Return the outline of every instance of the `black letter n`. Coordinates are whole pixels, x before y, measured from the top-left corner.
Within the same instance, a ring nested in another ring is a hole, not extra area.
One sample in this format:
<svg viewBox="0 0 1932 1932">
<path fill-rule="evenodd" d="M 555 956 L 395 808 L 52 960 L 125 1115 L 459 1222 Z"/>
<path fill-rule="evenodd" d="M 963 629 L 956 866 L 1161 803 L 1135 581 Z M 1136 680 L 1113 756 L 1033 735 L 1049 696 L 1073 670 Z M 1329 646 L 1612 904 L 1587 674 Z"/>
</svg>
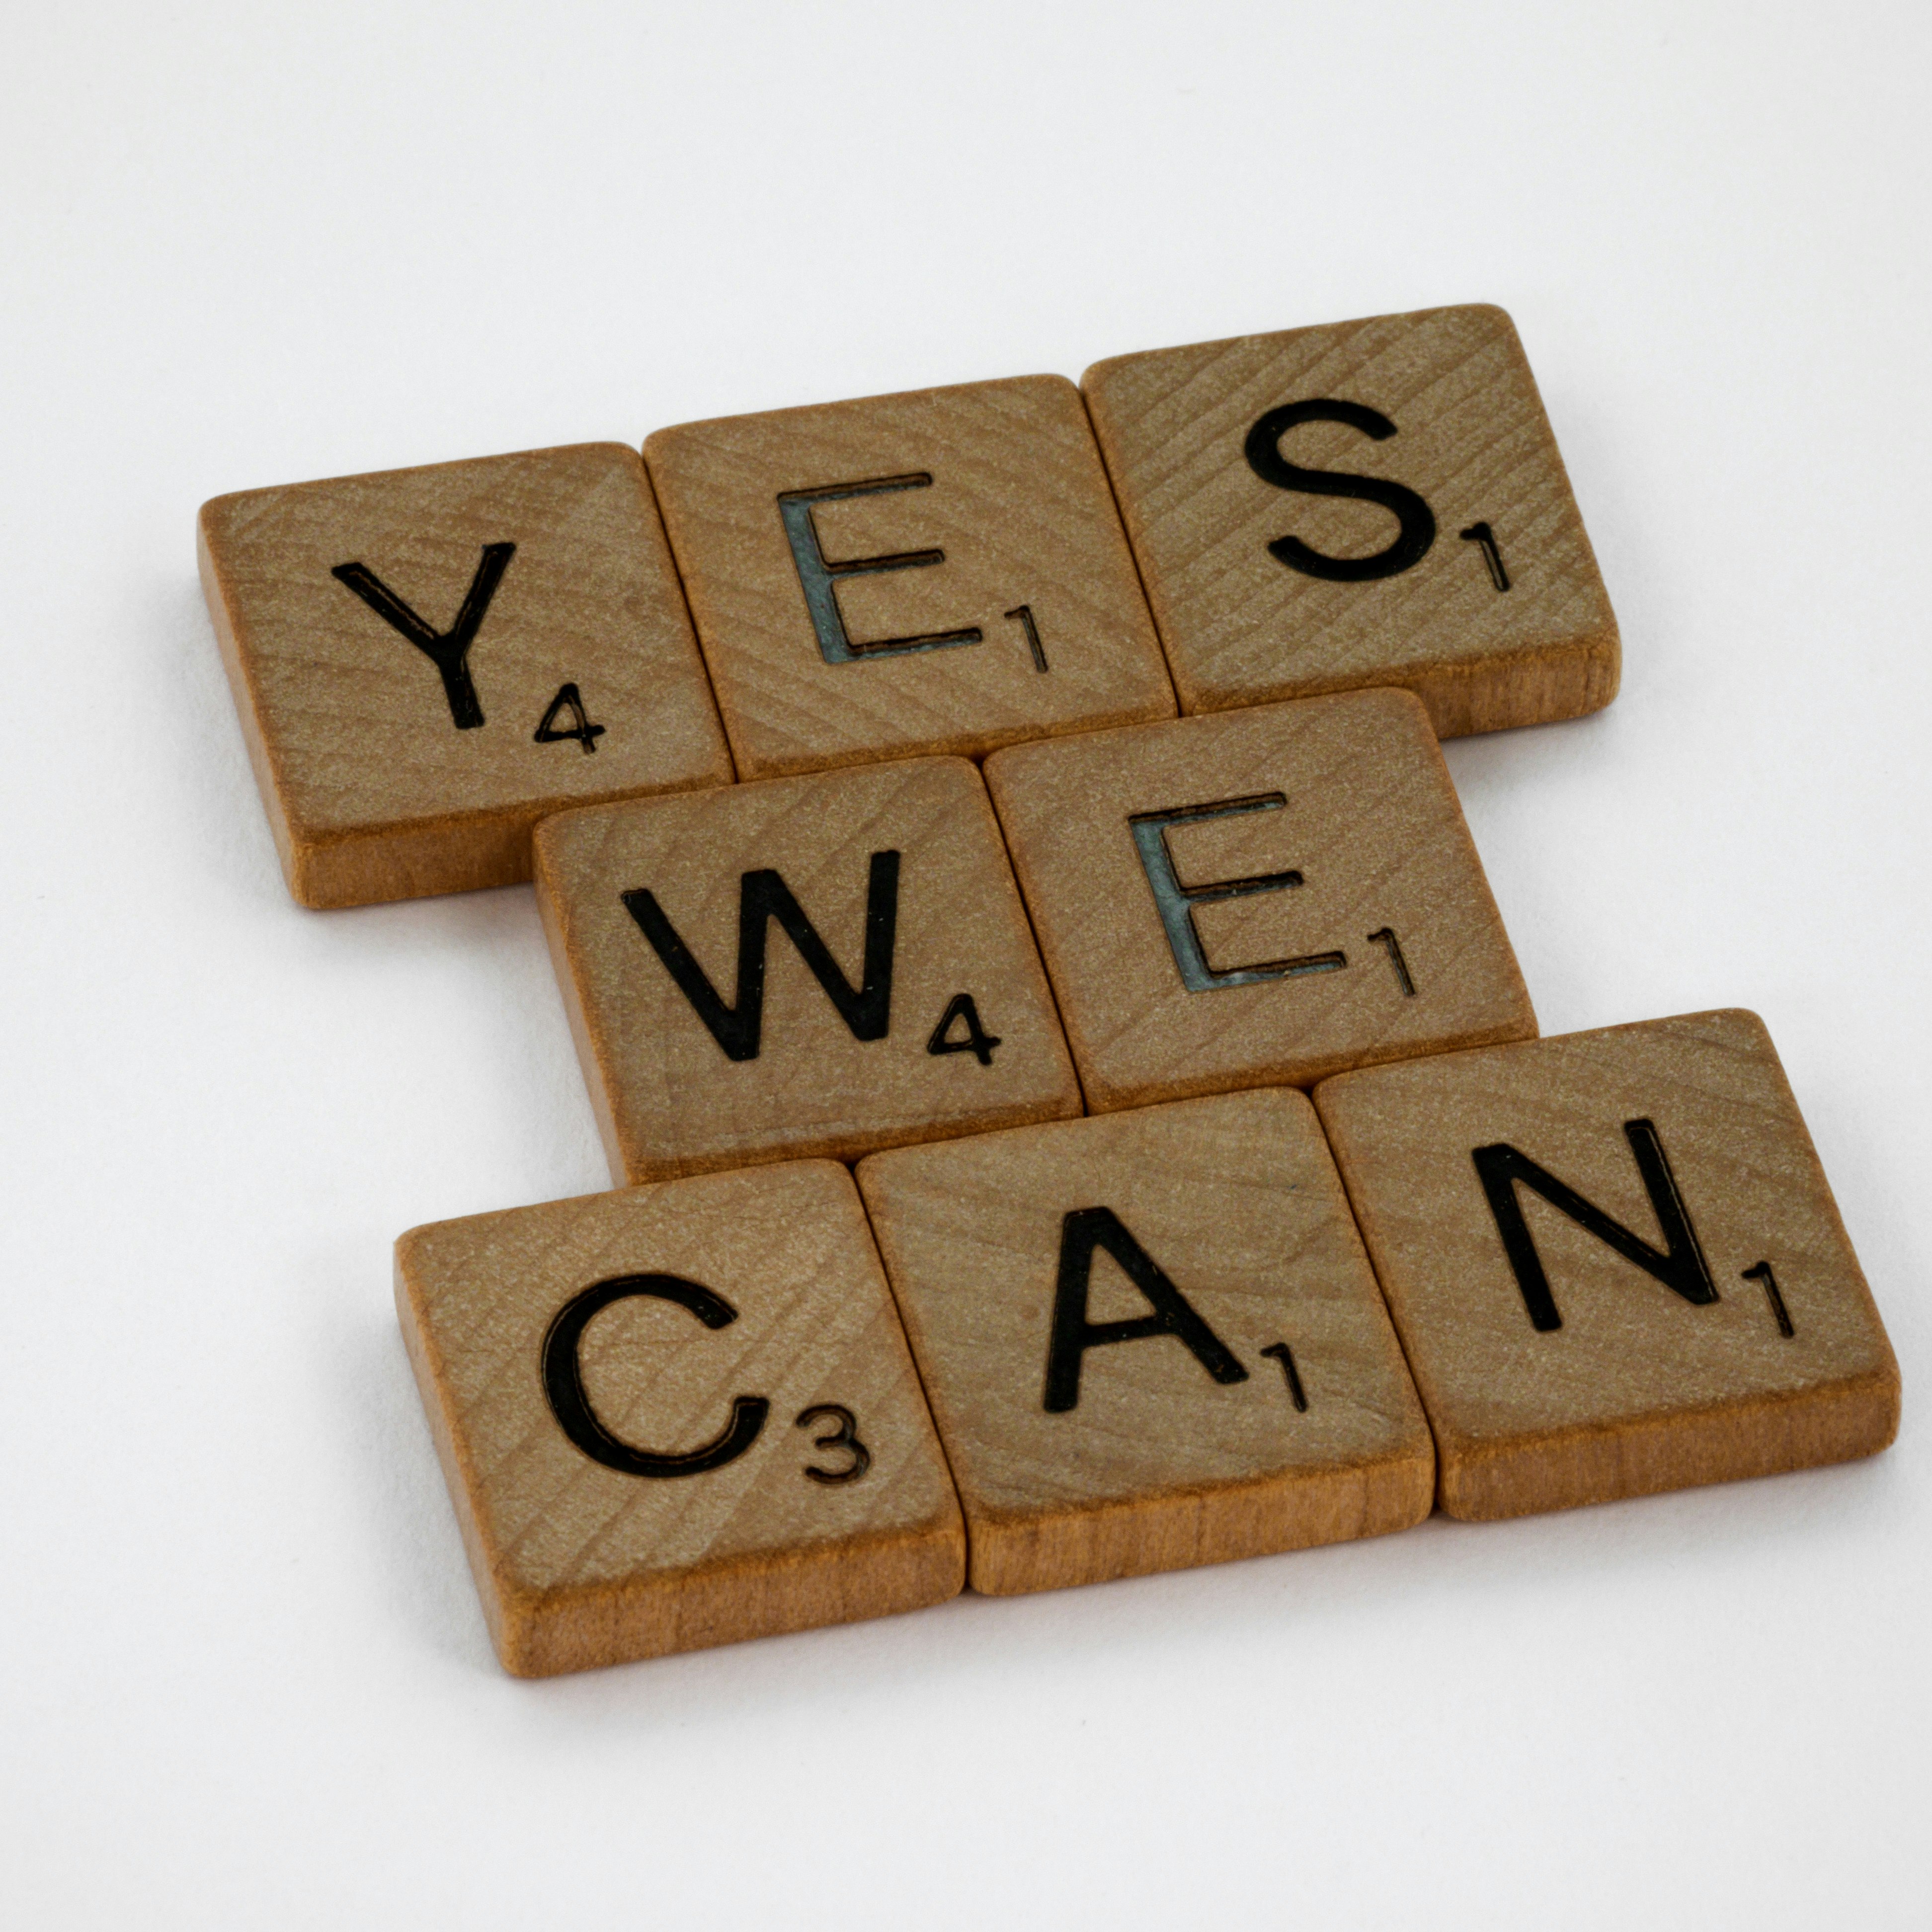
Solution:
<svg viewBox="0 0 1932 1932">
<path fill-rule="evenodd" d="M 1083 1353 L 1094 1346 L 1170 1335 L 1184 1343 L 1217 1383 L 1233 1384 L 1246 1380 L 1248 1372 L 1110 1208 L 1096 1206 L 1070 1212 L 1064 1216 L 1043 1406 L 1048 1412 L 1064 1412 L 1078 1406 Z M 1096 1246 L 1106 1249 L 1156 1311 L 1146 1316 L 1092 1323 L 1086 1317 L 1093 1255 Z"/>
<path fill-rule="evenodd" d="M 1666 1248 L 1658 1251 L 1510 1145 L 1498 1143 L 1473 1150 L 1472 1156 L 1525 1304 L 1537 1330 L 1559 1330 L 1562 1322 L 1516 1194 L 1517 1183 L 1528 1186 L 1574 1222 L 1694 1306 L 1715 1303 L 1718 1294 L 1653 1123 L 1646 1118 L 1624 1122 L 1623 1128 L 1656 1216 Z"/>
<path fill-rule="evenodd" d="M 754 1060 L 760 1052 L 768 920 L 776 918 L 857 1040 L 884 1039 L 889 1031 L 900 854 L 896 850 L 874 853 L 871 856 L 861 985 L 855 991 L 776 870 L 747 871 L 741 878 L 736 1006 L 726 1005 L 649 890 L 623 892 L 621 899 L 679 987 L 730 1060 Z"/>
</svg>

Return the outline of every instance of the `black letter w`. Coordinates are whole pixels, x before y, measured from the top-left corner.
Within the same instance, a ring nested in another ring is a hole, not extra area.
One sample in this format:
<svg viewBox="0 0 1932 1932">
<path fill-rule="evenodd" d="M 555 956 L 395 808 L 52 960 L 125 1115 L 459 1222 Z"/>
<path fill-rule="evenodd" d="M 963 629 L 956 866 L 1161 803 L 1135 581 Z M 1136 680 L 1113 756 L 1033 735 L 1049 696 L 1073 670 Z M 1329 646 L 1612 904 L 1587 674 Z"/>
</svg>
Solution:
<svg viewBox="0 0 1932 1932">
<path fill-rule="evenodd" d="M 736 1006 L 726 1006 L 650 890 L 640 889 L 622 892 L 622 900 L 669 973 L 728 1058 L 735 1061 L 755 1059 L 760 1051 L 768 920 L 776 918 L 857 1040 L 885 1038 L 889 1030 L 900 853 L 886 850 L 871 855 L 862 982 L 855 991 L 776 870 L 747 871 L 741 878 Z"/>
<path fill-rule="evenodd" d="M 1533 1326 L 1541 1332 L 1558 1330 L 1563 1324 L 1515 1190 L 1517 1183 L 1530 1187 L 1570 1219 L 1693 1305 L 1708 1305 L 1720 1298 L 1652 1121 L 1636 1118 L 1623 1125 L 1666 1245 L 1660 1252 L 1511 1146 L 1498 1143 L 1472 1150 L 1472 1157 Z"/>
</svg>

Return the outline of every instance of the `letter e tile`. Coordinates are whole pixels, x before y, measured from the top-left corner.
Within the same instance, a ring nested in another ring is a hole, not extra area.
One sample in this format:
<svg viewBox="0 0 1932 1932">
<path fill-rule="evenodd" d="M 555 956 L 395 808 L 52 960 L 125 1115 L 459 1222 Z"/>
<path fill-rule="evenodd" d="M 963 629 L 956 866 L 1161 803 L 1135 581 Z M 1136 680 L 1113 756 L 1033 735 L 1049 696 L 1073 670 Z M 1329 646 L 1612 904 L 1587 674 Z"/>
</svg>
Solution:
<svg viewBox="0 0 1932 1932">
<path fill-rule="evenodd" d="M 1509 316 L 1496 307 L 1472 304 L 1258 335 L 1114 358 L 1088 370 L 1083 385 L 1185 712 L 1206 711 L 1368 686 L 1403 686 L 1418 692 L 1441 736 L 1572 717 L 1608 704 L 1618 688 L 1618 627 L 1528 362 Z"/>
<path fill-rule="evenodd" d="M 879 1154 L 860 1164 L 859 1178 L 966 1514 L 971 1586 L 992 1594 L 1024 1592 L 1310 1546 L 1406 1528 L 1430 1514 L 1435 1473 L 1430 1434 L 1311 1106 L 1300 1093 L 1273 1088 Z"/>
<path fill-rule="evenodd" d="M 1774 1046 L 1756 1016 L 1733 1010 L 1628 1025 L 1341 1076 L 1314 1094 L 1436 1437 L 1442 1507 L 1468 1519 L 1508 1516 L 1844 1460 L 1882 1450 L 1897 1432 L 1900 1383 L 1891 1348 Z"/>
<path fill-rule="evenodd" d="M 917 1608 L 957 1594 L 965 1552 L 958 1505 L 851 1178 L 833 1162 L 800 1162 L 473 1216 L 418 1228 L 397 1243 L 398 1310 L 492 1634 L 506 1670 L 536 1677 Z"/>
<path fill-rule="evenodd" d="M 539 818 L 572 805 L 730 783 L 733 770 L 646 477 L 634 450 L 598 443 L 244 492 L 205 504 L 198 524 L 203 586 L 290 892 L 304 905 L 333 908 L 514 883 L 530 877 L 530 830 Z"/>
<path fill-rule="evenodd" d="M 1535 1018 L 1433 734 L 1413 695 L 1395 690 L 1353 693 L 1008 748 L 990 758 L 985 769 L 1056 994 L 1089 1106 L 1095 1112 L 1260 1084 L 1305 1084 L 1349 1066 L 1534 1035 Z"/>
<path fill-rule="evenodd" d="M 740 773 L 754 778 L 922 754 L 979 754 L 1018 740 L 1174 716 L 1173 690 L 1078 390 L 1062 377 L 1034 376 L 683 424 L 652 434 L 645 449 Z"/>
<path fill-rule="evenodd" d="M 615 1178 L 635 1182 L 778 1159 L 824 1155 L 848 1159 L 884 1146 L 1079 1113 L 1081 1097 L 1055 1010 L 980 776 L 964 759 L 899 762 L 566 814 L 545 823 L 536 834 L 538 896 Z"/>
</svg>

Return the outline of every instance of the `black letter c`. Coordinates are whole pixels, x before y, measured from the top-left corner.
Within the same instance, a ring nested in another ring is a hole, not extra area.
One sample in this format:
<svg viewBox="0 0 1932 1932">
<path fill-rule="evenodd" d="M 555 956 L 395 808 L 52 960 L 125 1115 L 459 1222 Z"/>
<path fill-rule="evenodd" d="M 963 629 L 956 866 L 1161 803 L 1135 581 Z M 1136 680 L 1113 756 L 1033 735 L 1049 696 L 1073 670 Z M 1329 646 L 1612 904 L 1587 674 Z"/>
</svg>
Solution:
<svg viewBox="0 0 1932 1932">
<path fill-rule="evenodd" d="M 1331 581 L 1360 582 L 1394 576 L 1418 562 L 1434 541 L 1437 526 L 1429 505 L 1418 493 L 1392 481 L 1312 470 L 1288 462 L 1280 454 L 1279 440 L 1288 429 L 1310 421 L 1342 422 L 1380 442 L 1396 434 L 1396 425 L 1384 415 L 1362 404 L 1335 399 L 1318 399 L 1284 404 L 1266 412 L 1254 424 L 1246 440 L 1244 454 L 1250 466 L 1262 480 L 1282 489 L 1373 502 L 1393 512 L 1401 526 L 1395 542 L 1372 556 L 1348 559 L 1330 558 L 1289 535 L 1266 546 L 1277 560 L 1305 574 Z"/>
<path fill-rule="evenodd" d="M 618 1438 L 604 1426 L 591 1405 L 583 1379 L 580 1355 L 582 1335 L 596 1315 L 618 1300 L 634 1297 L 658 1298 L 685 1307 L 712 1329 L 722 1328 L 736 1319 L 736 1310 L 707 1288 L 671 1274 L 647 1274 L 612 1277 L 588 1287 L 564 1305 L 551 1322 L 541 1348 L 541 1374 L 550 1406 L 558 1423 L 574 1444 L 597 1462 L 622 1473 L 655 1478 L 694 1475 L 724 1466 L 748 1450 L 764 1425 L 770 1406 L 765 1397 L 740 1396 L 734 1399 L 730 1424 L 722 1435 L 697 1450 L 667 1454 L 639 1449 Z"/>
</svg>

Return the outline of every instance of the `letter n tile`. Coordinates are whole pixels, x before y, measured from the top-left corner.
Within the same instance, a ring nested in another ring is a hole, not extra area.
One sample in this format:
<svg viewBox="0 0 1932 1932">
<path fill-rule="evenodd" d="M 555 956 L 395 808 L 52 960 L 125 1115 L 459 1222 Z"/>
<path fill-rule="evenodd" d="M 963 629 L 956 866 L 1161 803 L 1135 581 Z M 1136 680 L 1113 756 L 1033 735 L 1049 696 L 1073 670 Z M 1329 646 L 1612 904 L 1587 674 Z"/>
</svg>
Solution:
<svg viewBox="0 0 1932 1932">
<path fill-rule="evenodd" d="M 1350 1074 L 1322 1083 L 1314 1095 L 1436 1435 L 1443 1508 L 1460 1517 L 1500 1518 L 1843 1460 L 1882 1449 L 1898 1430 L 1900 1384 L 1892 1351 L 1774 1048 L 1756 1016 L 1732 1010 L 1627 1025 Z"/>
</svg>

